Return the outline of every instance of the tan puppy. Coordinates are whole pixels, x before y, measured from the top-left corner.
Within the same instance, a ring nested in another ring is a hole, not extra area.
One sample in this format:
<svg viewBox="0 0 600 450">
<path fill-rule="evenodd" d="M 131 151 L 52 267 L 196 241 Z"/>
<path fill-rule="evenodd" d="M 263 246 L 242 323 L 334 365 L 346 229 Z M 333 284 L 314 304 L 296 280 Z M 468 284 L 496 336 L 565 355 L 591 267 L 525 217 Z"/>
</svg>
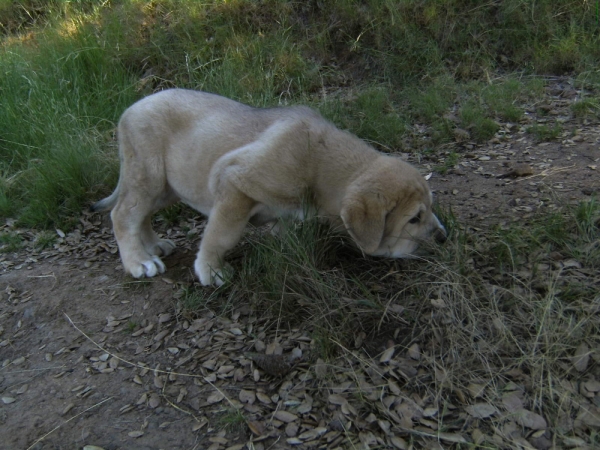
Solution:
<svg viewBox="0 0 600 450">
<path fill-rule="evenodd" d="M 378 152 L 353 135 L 338 129 L 312 109 L 305 107 L 258 109 L 209 93 L 175 89 L 160 92 L 139 101 L 124 112 L 118 127 L 121 166 L 119 182 L 113 194 L 92 206 L 95 211 L 112 209 L 111 218 L 125 270 L 135 277 L 151 277 L 166 270 L 159 256 L 171 253 L 175 246 L 172 241 L 159 239 L 151 227 L 152 213 L 181 200 L 209 217 L 195 265 L 195 272 L 203 285 L 223 284 L 224 255 L 238 243 L 248 221 L 258 225 L 288 214 L 302 217 L 302 199 L 310 195 L 320 216 L 326 217 L 335 226 L 344 227 L 365 254 L 397 258 L 410 256 L 422 240 L 432 236 L 441 241 L 445 240 L 445 229 L 433 213 L 431 194 L 425 181 L 416 169 L 397 158 Z"/>
</svg>

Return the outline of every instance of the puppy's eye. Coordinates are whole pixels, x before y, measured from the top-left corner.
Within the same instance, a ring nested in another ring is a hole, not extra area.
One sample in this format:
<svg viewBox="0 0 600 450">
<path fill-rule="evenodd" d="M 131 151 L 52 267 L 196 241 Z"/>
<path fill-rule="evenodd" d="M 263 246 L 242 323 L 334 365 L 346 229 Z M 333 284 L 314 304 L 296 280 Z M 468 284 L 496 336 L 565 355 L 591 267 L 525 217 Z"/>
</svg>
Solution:
<svg viewBox="0 0 600 450">
<path fill-rule="evenodd" d="M 419 223 L 421 219 L 420 218 L 420 214 L 418 214 L 418 215 L 410 219 L 409 222 L 411 224 L 415 224 Z"/>
</svg>

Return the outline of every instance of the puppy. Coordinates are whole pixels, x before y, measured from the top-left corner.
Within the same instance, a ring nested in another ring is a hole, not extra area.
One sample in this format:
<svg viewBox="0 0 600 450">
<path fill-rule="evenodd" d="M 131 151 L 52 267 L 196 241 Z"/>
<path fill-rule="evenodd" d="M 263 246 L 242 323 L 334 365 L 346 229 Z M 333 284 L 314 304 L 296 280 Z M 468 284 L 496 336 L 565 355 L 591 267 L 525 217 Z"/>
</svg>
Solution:
<svg viewBox="0 0 600 450">
<path fill-rule="evenodd" d="M 248 222 L 258 225 L 270 222 L 286 214 L 302 216 L 302 201 L 308 194 L 314 201 L 316 210 L 336 227 L 346 230 L 363 252 L 369 255 L 397 258 L 408 257 L 417 249 L 420 241 L 432 237 L 440 241 L 445 240 L 445 229 L 432 211 L 432 197 L 426 182 L 416 169 L 397 158 L 380 153 L 350 133 L 338 129 L 311 108 L 303 107 L 257 109 L 211 93 L 174 89 L 153 94 L 137 102 L 124 112 L 118 126 L 120 157 L 120 179 L 113 194 L 91 206 L 94 211 L 110 210 L 114 231 L 125 270 L 136 278 L 153 276 L 166 270 L 159 256 L 171 254 L 175 246 L 171 240 L 159 238 L 151 227 L 151 214 L 178 201 L 183 201 L 209 218 L 194 266 L 196 274 L 203 285 L 223 284 L 224 255 L 238 243 Z"/>
</svg>

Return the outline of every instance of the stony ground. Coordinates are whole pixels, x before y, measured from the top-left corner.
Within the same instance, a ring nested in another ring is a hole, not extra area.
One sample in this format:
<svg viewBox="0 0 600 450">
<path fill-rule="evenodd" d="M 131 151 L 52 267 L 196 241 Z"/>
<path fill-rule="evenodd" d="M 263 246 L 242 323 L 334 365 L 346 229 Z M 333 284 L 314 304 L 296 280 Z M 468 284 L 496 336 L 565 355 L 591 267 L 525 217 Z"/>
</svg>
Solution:
<svg viewBox="0 0 600 450">
<path fill-rule="evenodd" d="M 125 448 L 146 449 L 409 448 L 447 448 L 469 442 L 492 448 L 586 448 L 600 428 L 600 381 L 597 349 L 592 351 L 589 375 L 579 388 L 587 404 L 576 417 L 569 440 L 557 441 L 547 429 L 547 420 L 530 409 L 527 397 L 515 388 L 505 387 L 503 401 L 496 405 L 482 401 L 485 385 L 472 385 L 461 402 L 421 395 L 407 387 L 407 381 L 425 375 L 418 341 L 407 347 L 390 345 L 374 357 L 363 351 L 360 339 L 337 360 L 325 362 L 306 357 L 314 344 L 308 331 L 281 325 L 274 319 L 242 306 L 221 317 L 208 310 L 193 316 L 182 310 L 179 300 L 193 284 L 192 264 L 203 226 L 201 219 L 189 219 L 186 233 L 176 227 L 163 231 L 178 243 L 178 251 L 166 260 L 168 273 L 156 279 L 138 282 L 124 275 L 107 218 L 84 214 L 77 229 L 65 235 L 61 230 L 54 248 L 36 252 L 32 246 L 0 256 L 0 449 Z M 461 225 L 477 230 L 502 222 L 520 221 L 600 194 L 600 136 L 597 120 L 573 117 L 561 86 L 548 95 L 548 113 L 563 123 L 563 135 L 551 142 L 540 143 L 523 130 L 526 125 L 542 119 L 531 113 L 522 124 L 505 124 L 495 139 L 480 146 L 460 136 L 441 158 L 412 160 L 425 174 L 433 172 L 430 181 L 441 208 L 451 208 Z M 459 159 L 442 174 L 433 170 L 445 164 L 452 151 Z M 33 243 L 36 233 L 19 229 L 22 237 Z M 484 426 L 492 415 L 502 427 Z M 514 373 L 515 386 L 527 375 Z M 2 228 L 15 231 L 10 222 Z"/>
</svg>

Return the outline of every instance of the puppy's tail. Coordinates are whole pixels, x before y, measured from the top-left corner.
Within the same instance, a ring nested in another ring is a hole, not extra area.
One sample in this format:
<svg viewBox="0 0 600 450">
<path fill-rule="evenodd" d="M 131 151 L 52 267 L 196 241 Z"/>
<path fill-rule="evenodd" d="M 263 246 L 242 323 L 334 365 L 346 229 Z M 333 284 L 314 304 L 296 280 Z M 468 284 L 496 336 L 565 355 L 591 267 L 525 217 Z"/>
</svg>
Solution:
<svg viewBox="0 0 600 450">
<path fill-rule="evenodd" d="M 92 212 L 105 212 L 113 209 L 117 202 L 118 197 L 120 189 L 120 182 L 114 191 L 110 196 L 103 199 L 97 202 L 90 206 L 89 210 Z"/>
</svg>

